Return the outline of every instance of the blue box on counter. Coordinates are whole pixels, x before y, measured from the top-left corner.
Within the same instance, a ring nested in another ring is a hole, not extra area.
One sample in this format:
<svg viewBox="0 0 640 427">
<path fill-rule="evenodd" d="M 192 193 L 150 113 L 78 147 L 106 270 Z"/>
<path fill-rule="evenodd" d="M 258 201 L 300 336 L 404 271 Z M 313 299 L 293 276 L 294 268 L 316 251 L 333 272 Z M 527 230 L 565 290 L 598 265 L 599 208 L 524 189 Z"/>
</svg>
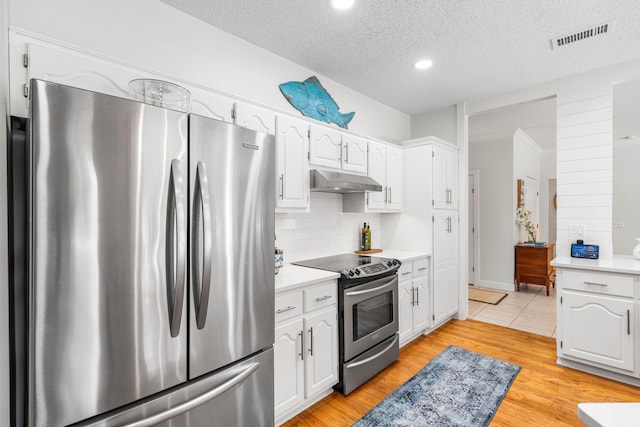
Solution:
<svg viewBox="0 0 640 427">
<path fill-rule="evenodd" d="M 597 245 L 575 244 L 571 244 L 571 257 L 593 259 L 599 259 L 599 246 Z"/>
</svg>

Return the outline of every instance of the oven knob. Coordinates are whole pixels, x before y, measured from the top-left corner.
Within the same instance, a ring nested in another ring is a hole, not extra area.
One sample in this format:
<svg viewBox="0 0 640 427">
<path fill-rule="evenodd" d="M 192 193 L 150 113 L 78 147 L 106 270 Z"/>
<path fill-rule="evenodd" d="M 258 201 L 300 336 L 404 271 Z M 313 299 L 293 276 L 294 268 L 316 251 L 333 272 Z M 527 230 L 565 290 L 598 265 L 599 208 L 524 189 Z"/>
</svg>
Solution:
<svg viewBox="0 0 640 427">
<path fill-rule="evenodd" d="M 397 265 L 400 263 L 396 260 L 393 260 L 393 265 Z"/>
<path fill-rule="evenodd" d="M 387 266 L 391 267 L 393 264 L 393 262 L 392 261 L 388 261 L 387 264 Z"/>
<path fill-rule="evenodd" d="M 349 270 L 348 273 L 349 276 L 352 277 L 354 276 L 354 274 L 353 270 Z"/>
<path fill-rule="evenodd" d="M 355 274 L 360 275 L 361 273 L 362 272 L 358 269 L 355 269 Z"/>
</svg>

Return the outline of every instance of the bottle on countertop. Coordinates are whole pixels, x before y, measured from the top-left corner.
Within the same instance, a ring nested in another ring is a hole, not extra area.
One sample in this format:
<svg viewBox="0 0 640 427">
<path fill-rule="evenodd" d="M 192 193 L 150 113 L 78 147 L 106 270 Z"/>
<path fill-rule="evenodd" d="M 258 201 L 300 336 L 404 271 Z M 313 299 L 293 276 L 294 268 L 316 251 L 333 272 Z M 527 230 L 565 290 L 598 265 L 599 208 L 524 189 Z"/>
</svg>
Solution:
<svg viewBox="0 0 640 427">
<path fill-rule="evenodd" d="M 368 224 L 367 227 L 367 250 L 371 250 L 371 235 L 370 224 Z"/>
<path fill-rule="evenodd" d="M 361 236 L 360 249 L 363 250 L 367 250 L 366 245 L 367 247 L 367 228 L 366 221 L 363 225 L 361 232 Z"/>
</svg>

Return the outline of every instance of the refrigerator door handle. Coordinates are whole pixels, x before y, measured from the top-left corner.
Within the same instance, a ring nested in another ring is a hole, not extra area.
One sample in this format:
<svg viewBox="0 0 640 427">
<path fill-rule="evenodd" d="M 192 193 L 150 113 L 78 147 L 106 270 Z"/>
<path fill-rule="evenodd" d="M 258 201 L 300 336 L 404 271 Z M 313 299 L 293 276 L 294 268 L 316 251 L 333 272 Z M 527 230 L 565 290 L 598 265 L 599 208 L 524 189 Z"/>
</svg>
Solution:
<svg viewBox="0 0 640 427">
<path fill-rule="evenodd" d="M 204 162 L 201 161 L 197 163 L 197 168 L 195 188 L 194 215 L 192 237 L 192 252 L 194 255 L 194 268 L 201 271 L 200 281 L 197 280 L 199 271 L 196 272 L 196 277 L 193 285 L 194 301 L 196 312 L 196 324 L 198 329 L 203 329 L 205 325 L 207 315 L 211 280 L 211 268 L 212 264 L 211 255 L 212 248 L 211 223 L 211 214 L 208 179 Z M 200 239 L 202 239 L 202 252 L 201 265 L 197 264 Z M 200 215 L 203 223 L 202 236 L 199 232 Z"/>
<path fill-rule="evenodd" d="M 186 231 L 184 185 L 179 160 L 173 158 L 171 165 L 170 185 L 168 198 L 166 236 L 167 242 L 166 251 L 167 273 L 167 289 L 170 319 L 170 333 L 172 337 L 178 336 L 181 322 L 185 287 L 186 251 Z"/>
<path fill-rule="evenodd" d="M 151 427 L 187 412 L 221 395 L 241 383 L 254 372 L 257 370 L 260 364 L 256 362 L 249 365 L 234 377 L 228 381 L 213 389 L 194 398 L 165 411 L 155 414 L 144 419 L 125 425 L 128 427 Z"/>
</svg>

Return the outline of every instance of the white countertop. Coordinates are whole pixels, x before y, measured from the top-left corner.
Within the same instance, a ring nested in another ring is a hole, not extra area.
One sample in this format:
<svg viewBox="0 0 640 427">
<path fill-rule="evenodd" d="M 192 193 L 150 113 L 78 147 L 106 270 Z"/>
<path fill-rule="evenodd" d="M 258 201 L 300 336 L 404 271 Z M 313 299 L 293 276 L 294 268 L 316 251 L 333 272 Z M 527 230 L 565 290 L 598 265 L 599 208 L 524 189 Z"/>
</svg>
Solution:
<svg viewBox="0 0 640 427">
<path fill-rule="evenodd" d="M 431 256 L 431 254 L 426 252 L 416 252 L 399 250 L 391 249 L 384 249 L 383 252 L 372 254 L 372 256 L 384 258 L 394 258 L 399 260 L 402 262 L 411 262 L 417 259 Z"/>
<path fill-rule="evenodd" d="M 578 418 L 588 427 L 626 427 L 637 426 L 640 418 L 640 403 L 634 402 L 630 403 L 624 402 L 619 403 L 582 403 L 578 404 Z"/>
<path fill-rule="evenodd" d="M 556 257 L 550 264 L 557 267 L 602 271 L 629 274 L 640 274 L 640 261 L 630 256 L 614 255 L 612 258 L 595 260 L 569 257 L 564 256 Z"/>
<path fill-rule="evenodd" d="M 303 267 L 286 263 L 275 276 L 275 287 L 276 293 L 296 288 L 302 286 L 312 285 L 330 280 L 339 278 L 340 274 L 333 272 L 312 268 Z"/>
</svg>

